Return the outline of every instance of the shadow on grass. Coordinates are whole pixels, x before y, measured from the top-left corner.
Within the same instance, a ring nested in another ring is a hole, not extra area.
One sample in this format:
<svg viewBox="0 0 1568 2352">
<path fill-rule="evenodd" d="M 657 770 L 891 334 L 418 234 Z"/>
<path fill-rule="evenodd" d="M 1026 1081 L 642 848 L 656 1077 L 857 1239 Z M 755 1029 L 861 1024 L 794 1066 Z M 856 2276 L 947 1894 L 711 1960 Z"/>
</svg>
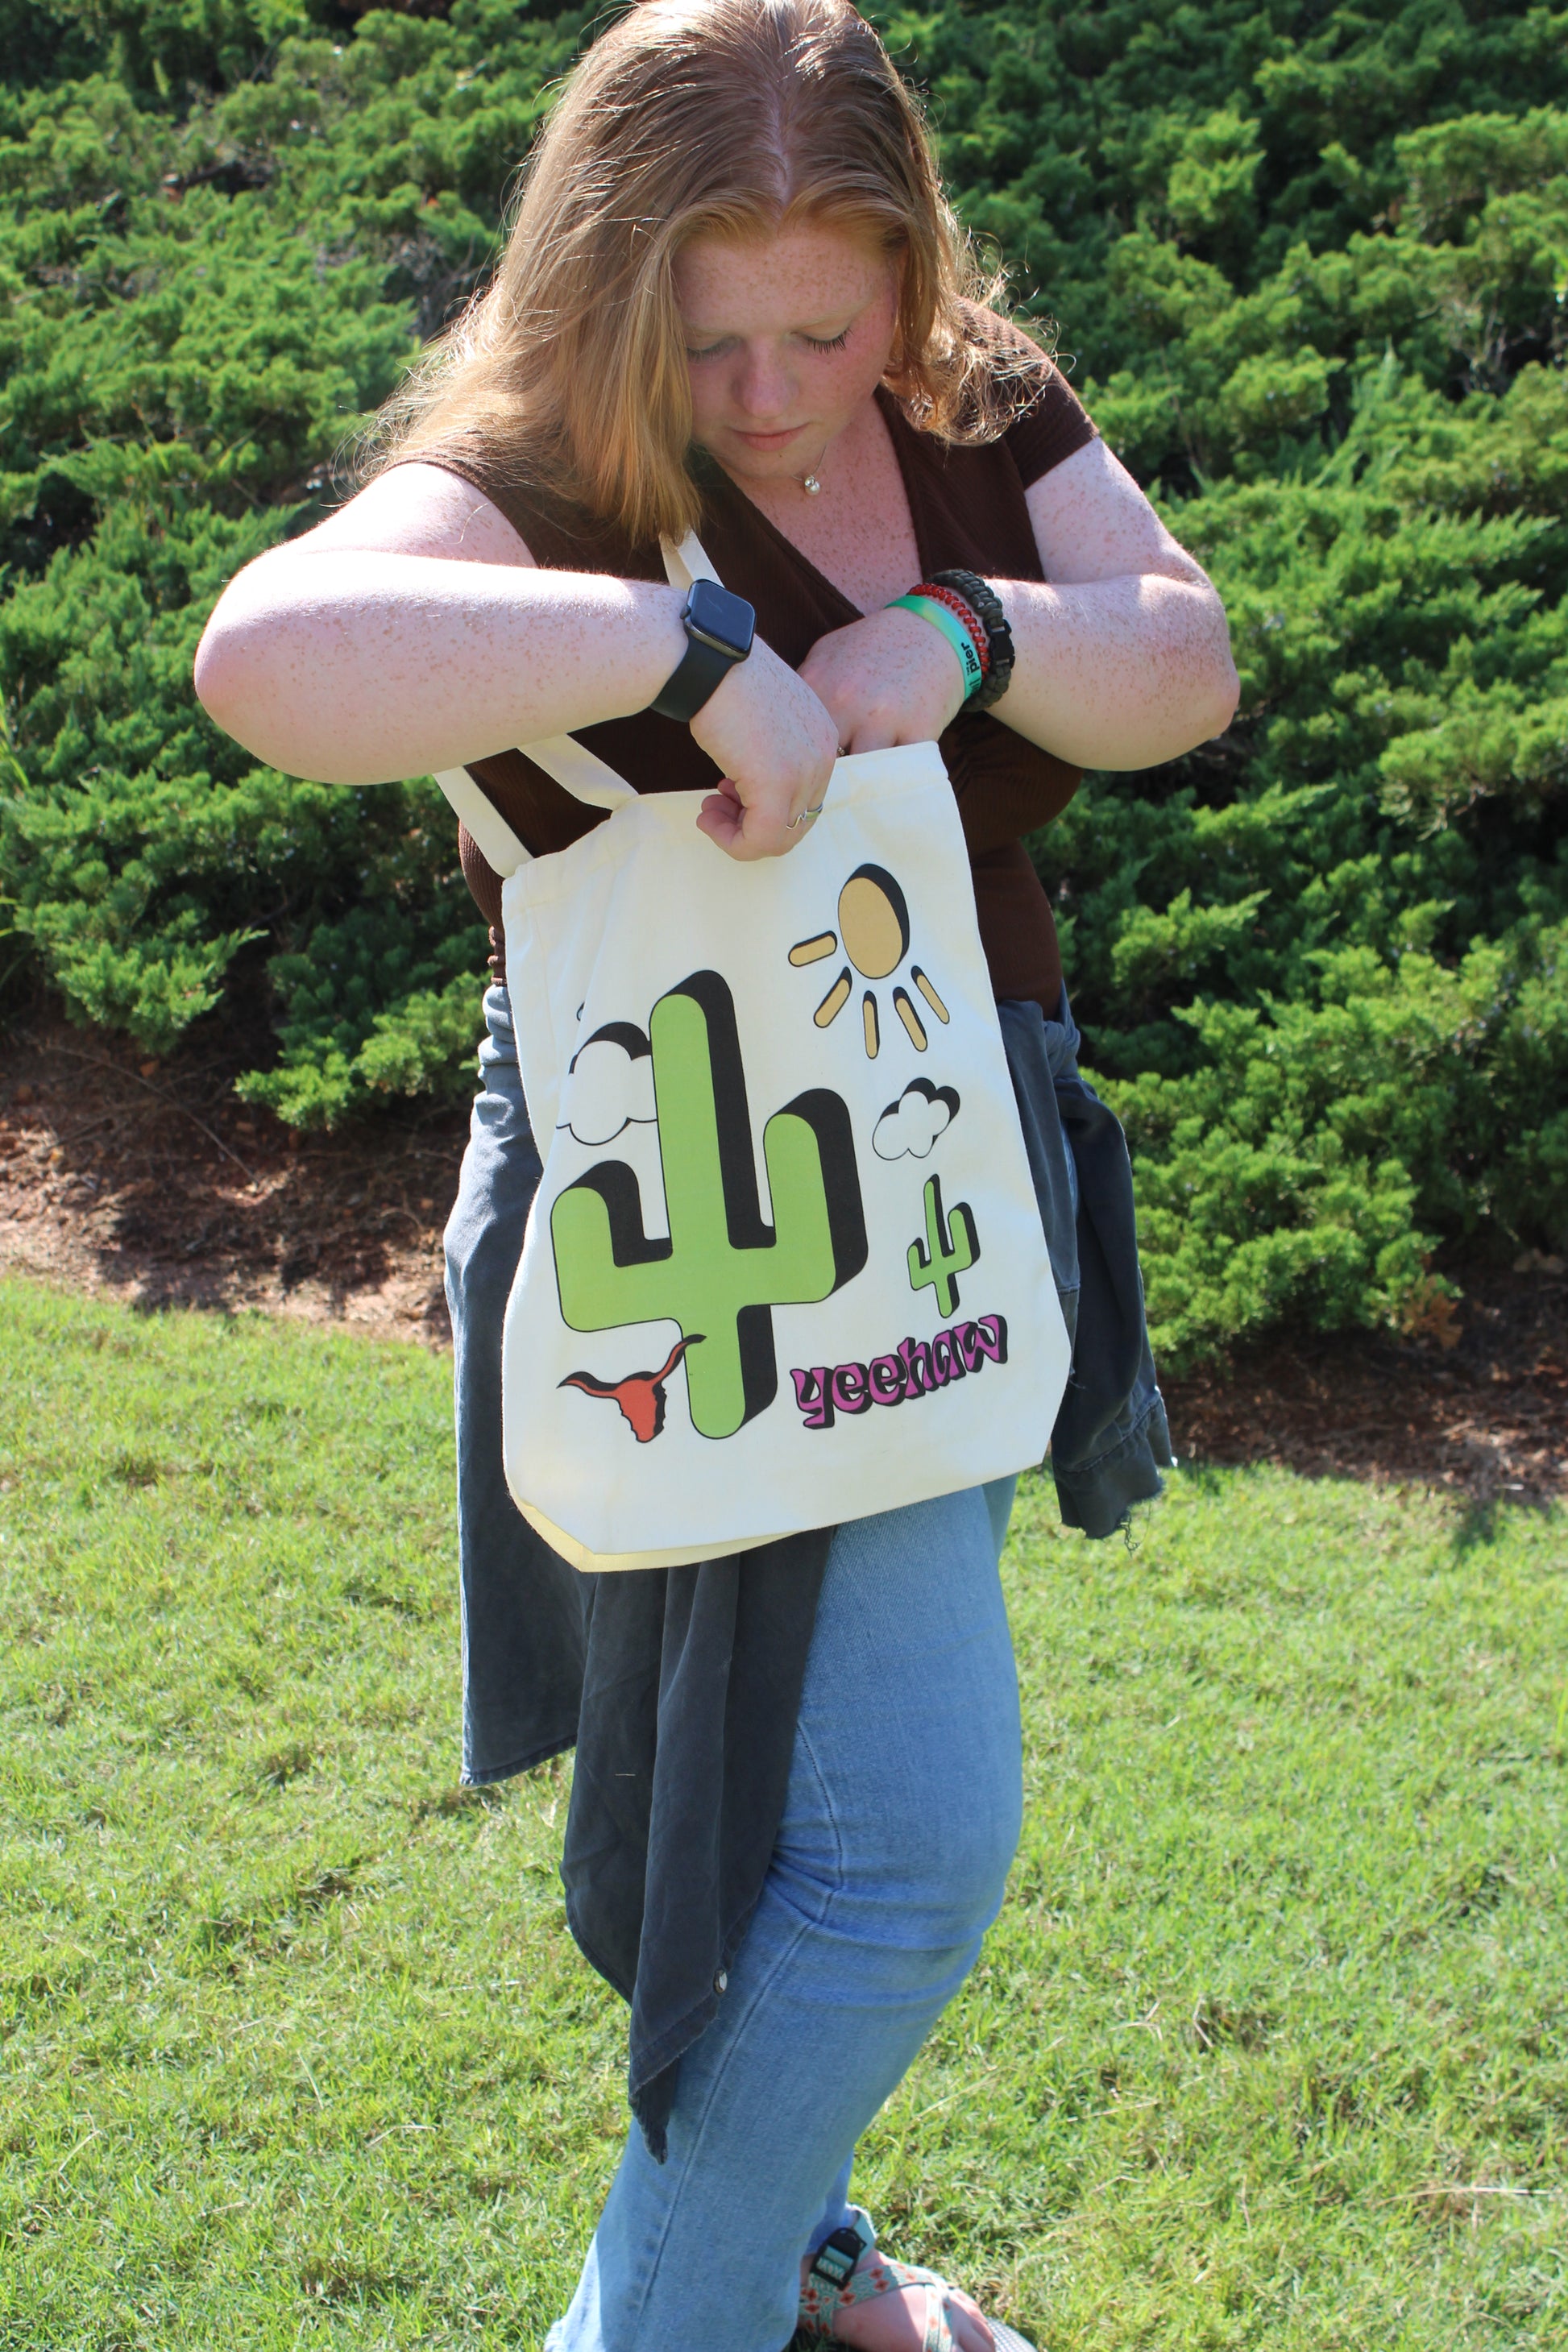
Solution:
<svg viewBox="0 0 1568 2352">
<path fill-rule="evenodd" d="M 1518 1511 L 1551 1515 L 1558 1507 L 1552 1497 L 1527 1490 L 1509 1493 L 1490 1492 L 1471 1496 L 1465 1499 L 1453 1530 L 1450 1547 L 1456 1560 L 1497 1545 L 1503 1537 L 1508 1517 Z"/>
</svg>

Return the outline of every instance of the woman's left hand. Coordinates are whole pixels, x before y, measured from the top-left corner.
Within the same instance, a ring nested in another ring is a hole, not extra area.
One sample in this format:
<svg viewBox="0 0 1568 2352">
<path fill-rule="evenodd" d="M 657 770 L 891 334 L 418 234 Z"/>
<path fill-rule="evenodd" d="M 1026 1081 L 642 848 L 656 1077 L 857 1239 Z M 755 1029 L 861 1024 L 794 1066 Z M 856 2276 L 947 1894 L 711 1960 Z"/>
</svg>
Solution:
<svg viewBox="0 0 1568 2352">
<path fill-rule="evenodd" d="M 933 740 L 949 725 L 965 700 L 965 685 L 957 655 L 939 630 L 915 614 L 901 608 L 879 611 L 819 638 L 798 672 L 826 707 L 836 724 L 841 751 L 860 752 Z"/>
</svg>

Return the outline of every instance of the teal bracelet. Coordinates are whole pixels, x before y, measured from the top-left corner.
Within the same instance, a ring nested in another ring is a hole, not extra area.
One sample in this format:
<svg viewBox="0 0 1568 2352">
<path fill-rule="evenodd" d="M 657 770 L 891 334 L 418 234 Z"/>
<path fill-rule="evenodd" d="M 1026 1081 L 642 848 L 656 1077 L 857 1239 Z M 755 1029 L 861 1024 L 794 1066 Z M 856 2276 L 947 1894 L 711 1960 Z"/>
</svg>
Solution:
<svg viewBox="0 0 1568 2352">
<path fill-rule="evenodd" d="M 886 609 L 904 609 L 913 613 L 938 629 L 952 646 L 961 663 L 967 700 L 983 683 L 984 673 L 975 643 L 955 615 L 935 599 L 911 593 L 894 598 Z"/>
</svg>

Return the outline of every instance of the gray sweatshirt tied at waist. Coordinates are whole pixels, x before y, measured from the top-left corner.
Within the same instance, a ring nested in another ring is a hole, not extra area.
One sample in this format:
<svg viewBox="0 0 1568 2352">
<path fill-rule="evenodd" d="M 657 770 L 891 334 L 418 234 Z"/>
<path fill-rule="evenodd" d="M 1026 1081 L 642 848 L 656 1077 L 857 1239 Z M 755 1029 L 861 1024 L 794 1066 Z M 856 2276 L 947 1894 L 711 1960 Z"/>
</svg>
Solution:
<svg viewBox="0 0 1568 2352">
<path fill-rule="evenodd" d="M 546 1547 L 511 1506 L 501 1466 L 500 1326 L 540 1168 L 522 1097 L 506 991 L 490 989 L 469 1150 L 447 1237 L 447 1288 L 454 1327 L 463 1620 L 465 1785 L 500 1781 L 573 1746 L 576 1755 L 562 1868 L 570 1927 L 588 1960 L 630 2003 L 628 2097 L 652 2152 L 661 2160 L 681 2055 L 710 2023 L 768 1871 L 786 1789 L 799 1699 L 832 1528 L 693 1567 L 584 1577 Z M 1119 1123 L 1077 1072 L 1078 1034 L 1064 996 L 1060 1020 L 1047 1021 L 1037 1003 L 1001 1003 L 1001 1029 L 1073 1360 L 1050 1454 L 1063 1522 L 1099 1538 L 1122 1527 L 1132 1506 L 1158 1495 L 1172 1455 L 1145 1326 L 1129 1158 Z"/>
</svg>

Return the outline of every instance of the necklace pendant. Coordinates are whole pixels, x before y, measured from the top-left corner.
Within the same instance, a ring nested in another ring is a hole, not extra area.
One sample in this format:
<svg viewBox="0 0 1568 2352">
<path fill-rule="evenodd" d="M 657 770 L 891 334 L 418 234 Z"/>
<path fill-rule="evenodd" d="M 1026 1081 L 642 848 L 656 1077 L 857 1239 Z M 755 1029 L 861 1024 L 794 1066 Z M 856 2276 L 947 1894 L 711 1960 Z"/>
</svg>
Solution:
<svg viewBox="0 0 1568 2352">
<path fill-rule="evenodd" d="M 822 485 L 814 472 L 803 478 L 802 488 L 807 495 L 815 497 L 820 493 Z"/>
</svg>

